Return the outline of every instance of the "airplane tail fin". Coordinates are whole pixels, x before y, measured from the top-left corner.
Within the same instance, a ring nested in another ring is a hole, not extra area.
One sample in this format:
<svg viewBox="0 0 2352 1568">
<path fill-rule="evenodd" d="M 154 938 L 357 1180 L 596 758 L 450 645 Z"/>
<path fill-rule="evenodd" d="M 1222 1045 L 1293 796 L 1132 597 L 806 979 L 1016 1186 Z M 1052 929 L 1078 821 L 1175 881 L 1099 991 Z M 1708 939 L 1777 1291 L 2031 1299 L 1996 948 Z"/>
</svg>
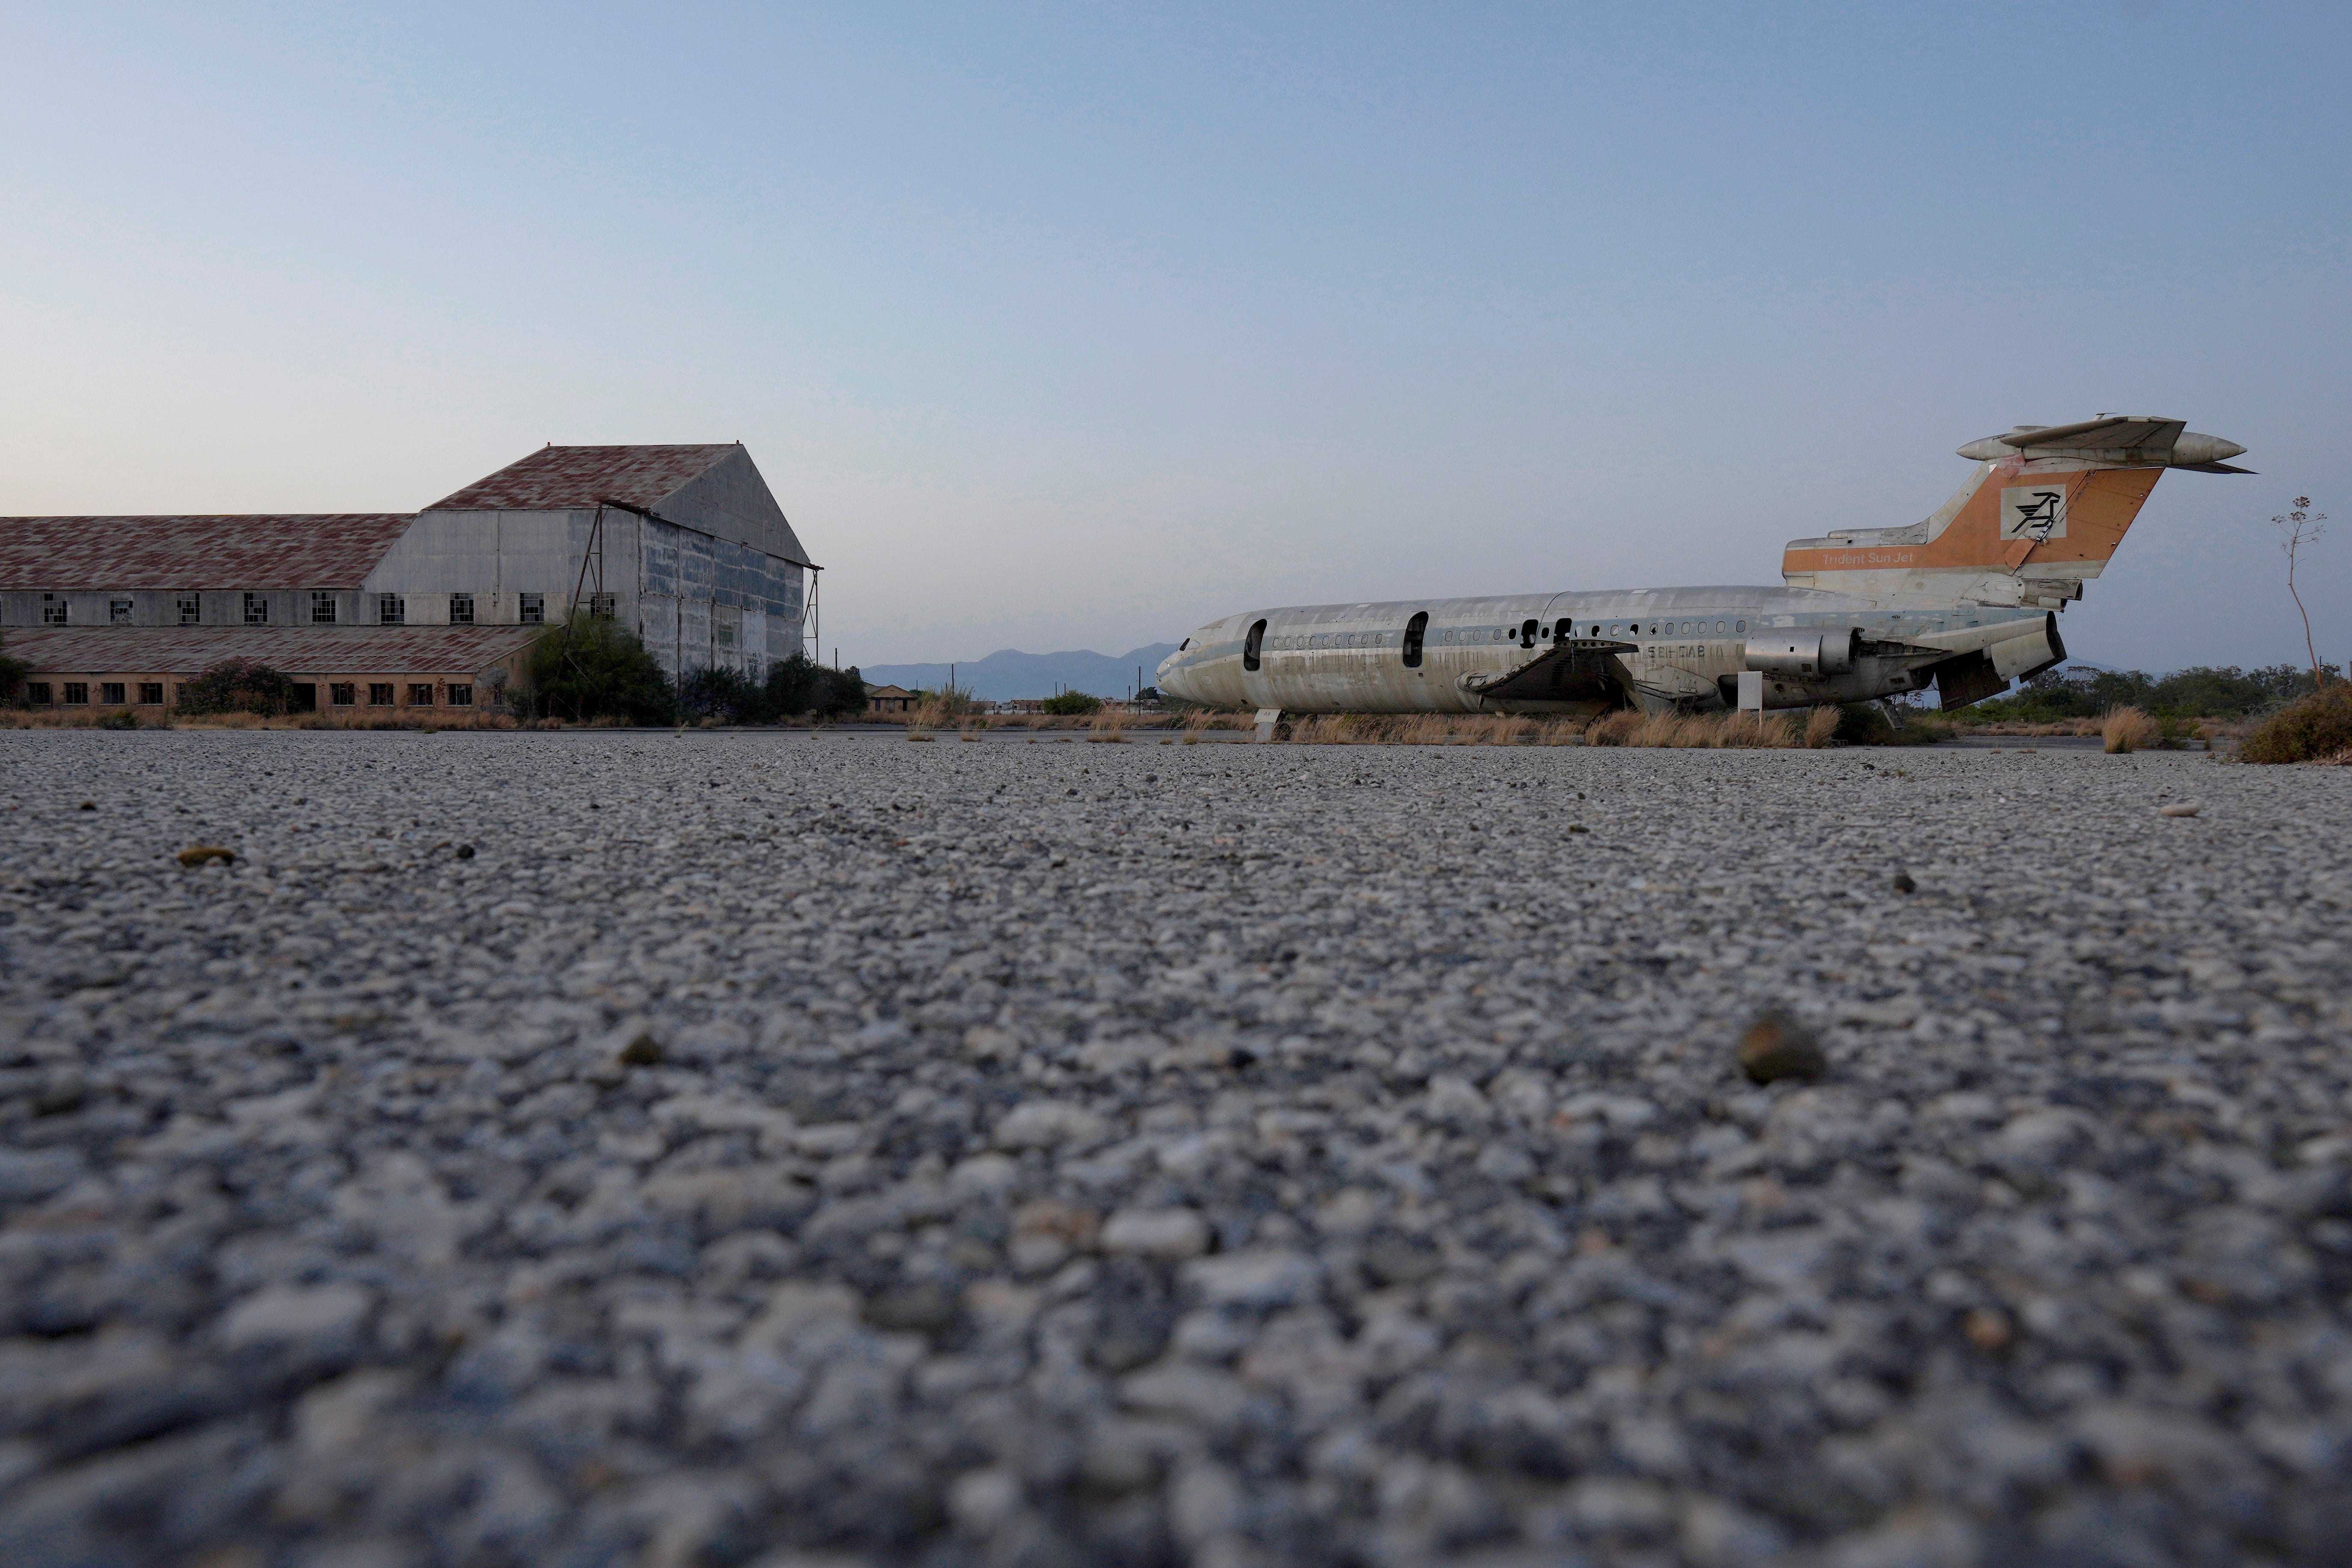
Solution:
<svg viewBox="0 0 2352 1568">
<path fill-rule="evenodd" d="M 1786 584 L 1870 595 L 1919 595 L 2053 608 L 2082 596 L 2084 582 L 2100 574 L 2166 468 L 2235 475 L 2251 472 L 2224 461 L 2245 451 L 2235 442 L 2187 431 L 2182 420 L 2103 415 L 2092 420 L 2054 426 L 2023 426 L 1957 449 L 1979 466 L 1969 480 L 1933 517 L 1906 529 L 1839 531 L 1822 538 L 1790 541 L 1783 556 Z"/>
</svg>

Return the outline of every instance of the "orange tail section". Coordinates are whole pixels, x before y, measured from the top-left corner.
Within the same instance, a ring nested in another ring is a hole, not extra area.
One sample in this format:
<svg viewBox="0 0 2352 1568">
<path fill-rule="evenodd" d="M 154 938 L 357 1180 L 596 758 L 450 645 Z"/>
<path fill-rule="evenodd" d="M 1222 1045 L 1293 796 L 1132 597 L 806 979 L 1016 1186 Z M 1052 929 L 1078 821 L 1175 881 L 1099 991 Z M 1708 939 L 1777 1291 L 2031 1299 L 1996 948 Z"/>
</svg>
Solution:
<svg viewBox="0 0 2352 1568">
<path fill-rule="evenodd" d="M 1873 597 L 1918 595 L 2054 608 L 2082 595 L 2084 583 L 2100 574 L 2168 467 L 2242 474 L 2220 459 L 2244 450 L 2234 443 L 2187 433 L 2179 421 L 2102 416 L 2099 420 L 2055 427 L 2025 426 L 1960 448 L 1980 464 L 1967 484 L 1932 517 L 1907 529 L 1849 531 L 1789 543 L 1782 574 L 1789 586 L 1827 589 Z"/>
</svg>

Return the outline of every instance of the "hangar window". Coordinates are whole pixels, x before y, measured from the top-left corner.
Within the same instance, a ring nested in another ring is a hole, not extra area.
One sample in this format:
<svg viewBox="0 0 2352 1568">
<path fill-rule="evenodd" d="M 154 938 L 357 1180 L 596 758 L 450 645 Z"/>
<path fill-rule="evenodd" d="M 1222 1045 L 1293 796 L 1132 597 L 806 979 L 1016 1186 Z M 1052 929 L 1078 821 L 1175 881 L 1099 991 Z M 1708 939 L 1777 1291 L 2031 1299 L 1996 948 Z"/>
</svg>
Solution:
<svg viewBox="0 0 2352 1568">
<path fill-rule="evenodd" d="M 196 593 L 177 595 L 176 608 L 178 624 L 184 626 L 197 625 L 201 619 L 200 598 Z"/>
<path fill-rule="evenodd" d="M 34 682 L 26 684 L 26 689 L 27 704 L 35 706 L 46 706 L 51 704 L 53 699 L 51 687 L 48 683 Z"/>
<path fill-rule="evenodd" d="M 310 621 L 316 625 L 332 625 L 338 622 L 338 610 L 336 595 L 332 591 L 314 590 L 310 595 Z"/>
<path fill-rule="evenodd" d="M 110 623 L 116 625 L 130 625 L 133 620 L 134 602 L 128 598 L 116 598 L 110 601 Z"/>
<path fill-rule="evenodd" d="M 404 625 L 404 597 L 397 594 L 385 593 L 377 595 L 378 622 L 382 625 Z"/>
<path fill-rule="evenodd" d="M 520 595 L 519 617 L 520 624 L 531 625 L 543 624 L 545 619 L 543 594 L 527 593 Z"/>
<path fill-rule="evenodd" d="M 142 682 L 139 687 L 140 694 L 139 700 L 142 705 L 159 706 L 163 702 L 163 685 L 160 682 Z"/>
<path fill-rule="evenodd" d="M 408 705 L 413 706 L 432 706 L 434 702 L 434 687 L 428 683 L 411 683 L 408 687 Z"/>
<path fill-rule="evenodd" d="M 60 595 L 45 593 L 42 596 L 42 622 L 46 625 L 66 625 L 68 617 L 68 602 Z"/>
<path fill-rule="evenodd" d="M 369 706 L 388 707 L 394 705 L 394 688 L 392 682 L 369 683 Z"/>
<path fill-rule="evenodd" d="M 1262 660 L 1261 656 L 1267 622 L 1260 618 L 1253 624 L 1245 638 L 1243 661 L 1245 671 L 1255 672 L 1261 668 Z"/>
<path fill-rule="evenodd" d="M 451 625 L 468 625 L 474 623 L 474 596 L 469 594 L 453 594 L 449 600 L 449 620 Z"/>
<path fill-rule="evenodd" d="M 67 682 L 62 685 L 63 703 L 70 705 L 87 704 L 89 700 L 89 689 L 87 683 L 78 682 Z"/>
<path fill-rule="evenodd" d="M 454 684 L 449 687 L 449 704 L 455 706 L 471 706 L 473 702 L 473 687 L 469 684 Z"/>
<path fill-rule="evenodd" d="M 101 686 L 101 703 L 108 705 L 121 705 L 127 702 L 126 686 L 122 682 L 103 682 Z"/>
<path fill-rule="evenodd" d="M 266 625 L 268 621 L 268 604 L 265 595 L 247 592 L 243 595 L 243 619 L 245 625 Z"/>
<path fill-rule="evenodd" d="M 1429 617 L 1427 612 L 1417 612 L 1408 621 L 1402 638 L 1402 663 L 1407 668 L 1418 668 L 1422 664 L 1424 640 Z"/>
<path fill-rule="evenodd" d="M 593 618 L 614 619 L 617 613 L 617 596 L 608 592 L 590 595 L 589 613 Z"/>
<path fill-rule="evenodd" d="M 332 706 L 353 706 L 356 701 L 356 683 L 330 683 L 330 701 Z"/>
</svg>

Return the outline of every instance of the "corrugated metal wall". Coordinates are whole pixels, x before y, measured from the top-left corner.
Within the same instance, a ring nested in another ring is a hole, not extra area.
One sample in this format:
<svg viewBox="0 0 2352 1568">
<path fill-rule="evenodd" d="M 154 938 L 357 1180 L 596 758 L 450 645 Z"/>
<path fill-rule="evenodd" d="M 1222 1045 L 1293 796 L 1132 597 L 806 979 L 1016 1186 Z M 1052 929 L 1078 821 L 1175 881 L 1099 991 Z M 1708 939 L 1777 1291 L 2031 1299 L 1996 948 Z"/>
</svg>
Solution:
<svg viewBox="0 0 2352 1568">
<path fill-rule="evenodd" d="M 789 657 L 802 647 L 802 569 L 751 547 L 653 520 L 643 521 L 639 606 L 639 635 L 668 672 L 704 668 L 734 669 L 754 679 L 762 679 L 771 662 Z"/>
</svg>

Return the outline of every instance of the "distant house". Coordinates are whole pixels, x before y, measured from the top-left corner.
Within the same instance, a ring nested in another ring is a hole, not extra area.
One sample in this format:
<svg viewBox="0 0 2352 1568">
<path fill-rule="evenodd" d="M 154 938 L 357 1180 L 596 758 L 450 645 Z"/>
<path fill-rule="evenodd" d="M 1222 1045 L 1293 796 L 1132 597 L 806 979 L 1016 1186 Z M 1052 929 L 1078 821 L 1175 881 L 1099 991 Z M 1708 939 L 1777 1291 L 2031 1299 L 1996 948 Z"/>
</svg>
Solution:
<svg viewBox="0 0 2352 1568">
<path fill-rule="evenodd" d="M 919 700 L 915 694 L 896 685 L 867 689 L 866 698 L 867 710 L 884 713 L 910 713 Z"/>
</svg>

